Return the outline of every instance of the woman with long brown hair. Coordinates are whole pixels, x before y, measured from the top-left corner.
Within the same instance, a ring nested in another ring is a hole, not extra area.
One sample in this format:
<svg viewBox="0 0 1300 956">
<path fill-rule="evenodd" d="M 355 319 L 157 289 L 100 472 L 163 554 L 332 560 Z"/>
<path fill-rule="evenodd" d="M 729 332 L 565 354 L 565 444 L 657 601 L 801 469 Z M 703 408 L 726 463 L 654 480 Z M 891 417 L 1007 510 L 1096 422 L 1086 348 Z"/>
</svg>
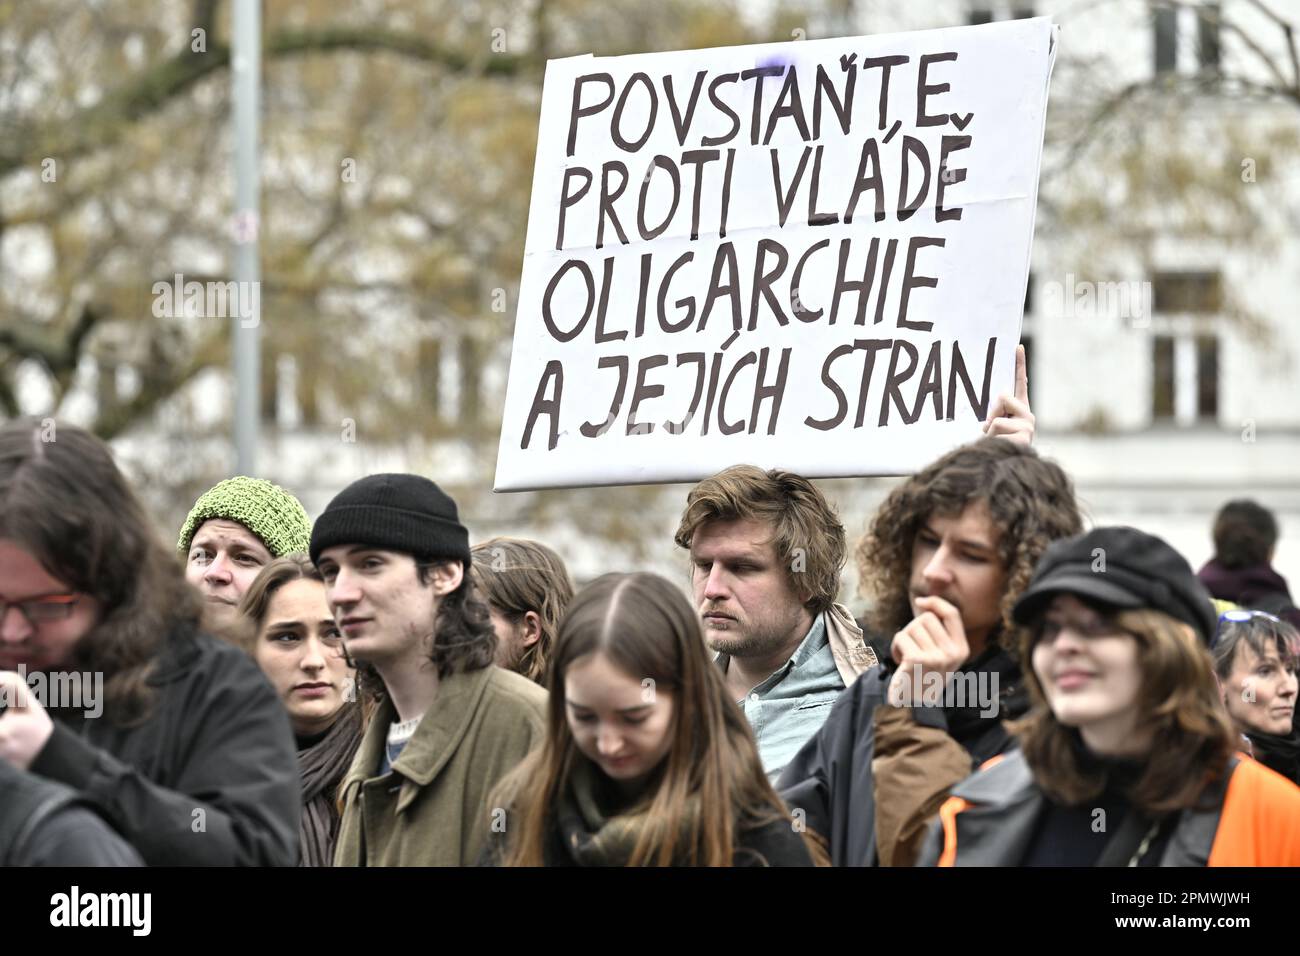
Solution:
<svg viewBox="0 0 1300 956">
<path fill-rule="evenodd" d="M 1211 599 L 1182 557 L 1163 540 L 1131 528 L 1102 528 L 1050 545 L 1014 612 L 1021 629 L 1020 651 L 1033 703 L 1030 714 L 1012 726 L 1021 748 L 993 761 L 957 787 L 943 807 L 926 856 L 941 865 L 1200 866 L 1300 865 L 1300 788 L 1257 763 L 1234 754 L 1234 737 L 1219 699 L 1208 650 L 1216 625 Z"/>
<path fill-rule="evenodd" d="M 324 580 L 307 555 L 295 553 L 272 561 L 254 578 L 238 605 L 238 612 L 247 624 L 246 649 L 268 678 L 284 706 L 295 735 L 301 781 L 303 810 L 299 830 L 299 866 L 331 866 L 339 828 L 338 789 L 357 751 L 363 727 L 361 707 L 357 702 L 356 675 L 326 598 Z"/>
<path fill-rule="evenodd" d="M 727 695 L 718 670 L 709 659 L 695 613 L 682 592 L 660 576 L 640 573 L 605 575 L 577 594 L 562 622 L 551 662 L 548 725 L 545 742 L 506 778 L 493 796 L 493 806 L 506 811 L 506 827 L 494 827 L 491 861 L 508 865 L 701 865 L 810 865 L 825 855 L 784 806 L 766 779 L 747 721 Z"/>
</svg>

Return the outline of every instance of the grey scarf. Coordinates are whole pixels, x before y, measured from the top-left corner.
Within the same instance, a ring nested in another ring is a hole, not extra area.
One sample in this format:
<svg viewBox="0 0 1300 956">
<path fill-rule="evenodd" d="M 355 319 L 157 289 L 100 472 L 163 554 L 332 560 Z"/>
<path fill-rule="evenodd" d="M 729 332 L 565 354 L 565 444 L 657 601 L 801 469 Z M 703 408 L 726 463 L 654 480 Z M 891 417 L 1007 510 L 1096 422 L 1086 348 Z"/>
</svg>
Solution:
<svg viewBox="0 0 1300 956">
<path fill-rule="evenodd" d="M 362 727 L 360 707 L 354 703 L 345 703 L 326 735 L 312 746 L 298 751 L 303 804 L 300 826 L 300 866 L 322 867 L 331 865 L 340 822 L 336 798 L 338 786 L 349 768 L 361 739 Z"/>
</svg>

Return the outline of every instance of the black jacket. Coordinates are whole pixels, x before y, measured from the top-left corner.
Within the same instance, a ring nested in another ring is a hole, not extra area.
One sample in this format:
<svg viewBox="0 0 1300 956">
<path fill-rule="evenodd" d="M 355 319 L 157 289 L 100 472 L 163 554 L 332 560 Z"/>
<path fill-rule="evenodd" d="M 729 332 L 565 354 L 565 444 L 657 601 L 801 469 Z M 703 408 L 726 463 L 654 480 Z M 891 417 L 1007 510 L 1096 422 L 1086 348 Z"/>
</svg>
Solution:
<svg viewBox="0 0 1300 956">
<path fill-rule="evenodd" d="M 875 713 L 886 702 L 888 685 L 895 668 L 890 663 L 867 671 L 836 700 L 824 725 L 798 752 L 779 777 L 775 787 L 793 814 L 802 811 L 806 826 L 827 839 L 833 866 L 878 866 L 876 843 L 875 782 L 872 767 L 875 744 Z M 971 756 L 971 770 L 1013 745 L 1001 721 L 1021 715 L 1027 703 L 1018 669 L 1004 651 L 993 648 L 960 670 L 998 670 L 1000 707 L 998 717 L 973 719 L 970 713 L 942 707 L 913 707 L 916 723 L 948 732 Z"/>
<path fill-rule="evenodd" d="M 788 821 L 778 820 L 756 828 L 741 831 L 735 845 L 732 865 L 736 867 L 810 867 L 815 864 L 802 838 Z M 544 867 L 572 867 L 582 865 L 572 856 L 559 825 L 552 825 L 543 852 Z M 505 837 L 493 834 L 479 858 L 477 866 L 499 866 L 507 850 Z"/>
<path fill-rule="evenodd" d="M 0 867 L 53 866 L 143 866 L 138 854 L 78 797 L 71 788 L 17 769 L 6 761 L 0 759 Z"/>
<path fill-rule="evenodd" d="M 31 766 L 31 772 L 67 785 L 89 800 L 150 865 L 293 865 L 297 862 L 300 797 L 296 750 L 288 718 L 277 696 L 255 663 L 242 651 L 207 635 L 190 632 L 171 635 L 149 680 L 156 693 L 150 715 L 136 727 L 119 727 L 105 716 L 86 720 L 81 713 L 53 712 L 55 730 Z"/>
<path fill-rule="evenodd" d="M 1244 608 L 1260 610 L 1280 617 L 1300 629 L 1300 612 L 1291 597 L 1286 580 L 1268 564 L 1229 569 L 1212 558 L 1197 573 L 1198 578 L 1215 598 L 1234 602 Z"/>
<path fill-rule="evenodd" d="M 1256 760 L 1295 783 L 1300 784 L 1300 733 L 1294 732 L 1284 737 L 1264 734 L 1248 730 L 1246 734 L 1250 741 L 1253 754 Z"/>
<path fill-rule="evenodd" d="M 1123 846 L 1114 854 L 1109 842 L 1099 865 L 1121 866 L 1146 864 L 1162 866 L 1289 867 L 1300 866 L 1300 791 L 1283 778 L 1254 761 L 1232 757 L 1226 774 L 1208 784 L 1193 807 L 1179 811 L 1165 821 L 1163 843 L 1143 851 L 1142 832 L 1147 822 L 1131 811 L 1110 838 Z M 1016 751 L 959 784 L 933 826 L 919 865 L 1006 867 L 1021 865 L 1050 801 L 1039 786 L 1021 752 Z M 1128 831 L 1126 844 L 1125 831 L 1130 821 L 1140 824 Z"/>
</svg>

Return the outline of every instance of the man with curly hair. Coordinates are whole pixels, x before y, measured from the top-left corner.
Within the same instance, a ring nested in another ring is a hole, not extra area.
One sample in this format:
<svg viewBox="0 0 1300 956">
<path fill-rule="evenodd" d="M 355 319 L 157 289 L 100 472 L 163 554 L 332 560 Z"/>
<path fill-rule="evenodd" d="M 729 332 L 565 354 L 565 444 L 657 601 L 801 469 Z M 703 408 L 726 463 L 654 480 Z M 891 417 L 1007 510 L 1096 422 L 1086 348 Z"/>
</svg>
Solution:
<svg viewBox="0 0 1300 956">
<path fill-rule="evenodd" d="M 869 622 L 878 633 L 893 636 L 883 664 L 864 675 L 837 700 L 821 729 L 794 757 L 776 784 L 790 807 L 829 842 L 834 865 L 909 865 L 915 860 L 929 823 L 952 787 L 983 762 L 1012 745 L 1001 721 L 1025 710 L 1019 666 L 1007 650 L 1012 607 L 1049 542 L 1082 531 L 1071 481 L 1058 465 L 1040 459 L 1025 441 L 983 439 L 948 453 L 894 489 L 877 513 L 856 552 L 862 592 L 874 600 Z"/>
</svg>

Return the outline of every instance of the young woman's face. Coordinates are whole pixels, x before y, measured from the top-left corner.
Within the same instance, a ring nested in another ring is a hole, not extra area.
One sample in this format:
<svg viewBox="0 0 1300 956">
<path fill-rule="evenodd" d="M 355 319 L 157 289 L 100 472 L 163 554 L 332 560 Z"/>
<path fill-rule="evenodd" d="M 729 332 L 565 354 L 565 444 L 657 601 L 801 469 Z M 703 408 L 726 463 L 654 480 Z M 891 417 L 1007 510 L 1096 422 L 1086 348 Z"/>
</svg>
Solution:
<svg viewBox="0 0 1300 956">
<path fill-rule="evenodd" d="M 670 746 L 674 702 L 672 693 L 618 668 L 600 651 L 578 659 L 569 665 L 564 678 L 567 721 L 578 748 L 608 776 L 629 790 L 643 784 L 666 756 Z"/>
<path fill-rule="evenodd" d="M 327 730 L 344 704 L 353 674 L 342 651 L 342 641 L 326 600 L 324 585 L 314 580 L 300 579 L 285 583 L 272 595 L 257 640 L 254 658 L 272 684 L 289 714 L 295 733 L 307 736 Z"/>
<path fill-rule="evenodd" d="M 1267 647 L 1265 655 L 1261 657 L 1245 640 L 1238 643 L 1233 659 L 1232 670 L 1222 684 L 1223 698 L 1228 711 L 1239 729 L 1286 737 L 1291 733 L 1297 695 L 1297 677 L 1294 663 L 1282 661 L 1276 646 Z"/>
<path fill-rule="evenodd" d="M 1099 612 L 1068 593 L 1054 597 L 1040 626 L 1041 634 L 1032 650 L 1032 665 L 1054 715 L 1063 725 L 1079 728 L 1085 742 L 1101 752 L 1118 754 L 1140 749 L 1141 737 L 1136 726 L 1142 678 L 1136 637 L 1122 631 Z"/>
</svg>

